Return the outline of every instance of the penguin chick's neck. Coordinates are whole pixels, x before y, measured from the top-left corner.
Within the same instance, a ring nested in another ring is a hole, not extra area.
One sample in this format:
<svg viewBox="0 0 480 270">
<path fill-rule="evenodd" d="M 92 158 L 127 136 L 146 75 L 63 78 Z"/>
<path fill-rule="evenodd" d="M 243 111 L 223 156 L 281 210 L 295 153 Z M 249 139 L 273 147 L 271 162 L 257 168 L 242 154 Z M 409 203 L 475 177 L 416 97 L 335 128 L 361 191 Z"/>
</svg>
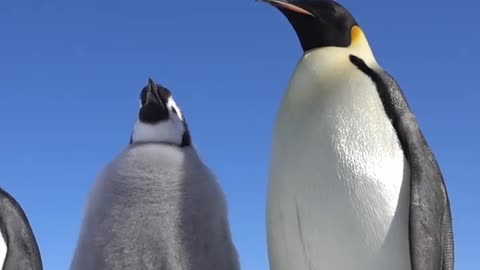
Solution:
<svg viewBox="0 0 480 270">
<path fill-rule="evenodd" d="M 135 125 L 131 139 L 131 144 L 142 143 L 156 143 L 176 145 L 182 147 L 191 145 L 191 140 L 188 128 L 182 113 L 171 96 L 166 103 L 166 108 L 164 108 L 166 116 L 161 118 L 161 120 L 157 119 L 154 121 L 147 120 L 153 117 L 146 115 L 152 113 L 147 110 L 142 110 L 144 107 L 150 105 L 141 105 L 141 109 L 139 116 Z"/>
<path fill-rule="evenodd" d="M 130 140 L 130 144 L 143 143 L 156 143 L 169 144 L 184 147 L 192 145 L 188 126 L 179 106 L 176 103 L 170 91 L 164 87 L 156 83 L 151 79 L 149 79 L 148 85 L 142 89 L 140 96 L 140 108 L 137 121 L 134 127 L 133 133 Z"/>
<path fill-rule="evenodd" d="M 168 119 L 170 120 L 163 121 L 153 124 L 145 123 L 138 120 L 135 125 L 134 130 L 132 137 L 132 144 L 141 143 L 160 143 L 177 145 L 182 147 L 188 145 L 187 140 L 184 138 L 188 136 L 182 122 L 178 120 Z"/>
</svg>

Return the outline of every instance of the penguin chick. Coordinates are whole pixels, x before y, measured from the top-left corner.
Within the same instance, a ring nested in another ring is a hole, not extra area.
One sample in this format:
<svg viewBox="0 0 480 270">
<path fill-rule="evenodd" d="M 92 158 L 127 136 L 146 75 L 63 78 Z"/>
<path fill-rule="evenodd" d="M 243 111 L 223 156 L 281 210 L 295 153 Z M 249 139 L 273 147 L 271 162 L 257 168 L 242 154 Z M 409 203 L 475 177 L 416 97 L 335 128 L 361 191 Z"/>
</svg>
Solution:
<svg viewBox="0 0 480 270">
<path fill-rule="evenodd" d="M 237 252 L 231 237 L 224 194 L 215 177 L 199 156 L 192 144 L 189 130 L 184 116 L 169 90 L 150 79 L 147 86 L 141 91 L 141 106 L 129 146 L 114 159 L 101 173 L 90 195 L 76 252 L 71 265 L 71 270 L 123 270 L 127 269 L 198 270 L 236 270 L 240 268 Z"/>
</svg>

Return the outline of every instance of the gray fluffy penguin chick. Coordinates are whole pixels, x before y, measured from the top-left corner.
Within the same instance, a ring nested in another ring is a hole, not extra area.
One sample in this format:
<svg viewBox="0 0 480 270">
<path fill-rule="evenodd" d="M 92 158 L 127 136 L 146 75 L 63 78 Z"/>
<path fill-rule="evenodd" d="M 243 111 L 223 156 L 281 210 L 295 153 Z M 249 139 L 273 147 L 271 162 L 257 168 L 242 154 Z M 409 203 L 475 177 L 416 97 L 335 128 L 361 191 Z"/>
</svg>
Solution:
<svg viewBox="0 0 480 270">
<path fill-rule="evenodd" d="M 141 91 L 141 106 L 136 124 L 128 147 L 117 156 L 101 173 L 89 198 L 77 247 L 70 270 L 123 270 L 127 269 L 144 270 L 156 269 L 163 270 L 235 270 L 240 269 L 237 251 L 231 238 L 226 203 L 223 191 L 215 177 L 199 156 L 191 141 L 189 130 L 182 112 L 175 102 L 169 90 L 149 79 L 149 84 Z"/>
</svg>

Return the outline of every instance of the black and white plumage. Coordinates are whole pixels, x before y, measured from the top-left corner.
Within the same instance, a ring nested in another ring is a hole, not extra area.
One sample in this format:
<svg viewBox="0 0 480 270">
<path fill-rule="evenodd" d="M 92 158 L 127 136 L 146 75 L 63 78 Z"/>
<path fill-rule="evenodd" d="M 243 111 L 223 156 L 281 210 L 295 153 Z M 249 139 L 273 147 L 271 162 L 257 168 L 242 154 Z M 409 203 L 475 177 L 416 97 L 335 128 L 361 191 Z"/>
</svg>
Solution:
<svg viewBox="0 0 480 270">
<path fill-rule="evenodd" d="M 304 51 L 293 75 L 279 112 L 276 126 L 269 186 L 268 220 L 269 257 L 272 270 L 304 269 L 357 270 L 404 269 L 419 270 L 451 270 L 454 266 L 454 252 L 451 211 L 446 187 L 439 167 L 398 84 L 377 62 L 363 31 L 348 10 L 331 0 L 286 1 L 282 0 L 265 0 L 279 9 L 287 18 L 295 30 Z"/>
<path fill-rule="evenodd" d="M 170 91 L 166 88 L 158 84 L 158 85 L 151 79 L 149 79 L 149 84 L 142 89 L 140 96 L 140 109 L 138 117 L 130 143 L 134 142 L 141 143 L 145 142 L 150 143 L 154 142 L 159 143 L 172 143 L 184 147 L 191 146 L 191 138 L 188 126 L 182 112 L 178 106 Z"/>
<path fill-rule="evenodd" d="M 19 203 L 8 193 L 0 187 L 0 270 L 43 270 L 41 256 L 36 239 L 26 215 Z"/>
<path fill-rule="evenodd" d="M 203 270 L 239 270 L 239 263 L 236 249 L 232 240 L 228 221 L 227 206 L 223 192 L 214 175 L 203 162 L 192 144 L 185 118 L 169 90 L 149 79 L 148 86 L 144 88 L 141 94 L 141 106 L 131 139 L 130 145 L 119 154 L 103 171 L 97 180 L 89 199 L 77 248 L 71 267 L 72 270 L 118 270 L 122 269 Z"/>
<path fill-rule="evenodd" d="M 449 270 L 454 269 L 454 250 L 452 217 L 450 203 L 442 173 L 433 153 L 419 127 L 415 117 L 410 108 L 400 87 L 391 75 L 384 71 L 376 73 L 370 73 L 372 80 L 376 83 L 386 111 L 394 126 L 409 164 L 411 173 L 410 211 L 409 220 L 410 245 L 412 257 L 412 269 L 434 269 Z M 366 67 L 356 59 L 358 67 L 368 72 Z"/>
</svg>

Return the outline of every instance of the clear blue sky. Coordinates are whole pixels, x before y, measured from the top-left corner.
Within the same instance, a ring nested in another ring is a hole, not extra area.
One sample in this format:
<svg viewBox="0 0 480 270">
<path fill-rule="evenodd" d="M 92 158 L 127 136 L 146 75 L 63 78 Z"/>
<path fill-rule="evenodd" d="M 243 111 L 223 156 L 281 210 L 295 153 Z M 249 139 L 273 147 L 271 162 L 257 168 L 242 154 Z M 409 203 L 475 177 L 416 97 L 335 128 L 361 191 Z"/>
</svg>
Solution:
<svg viewBox="0 0 480 270">
<path fill-rule="evenodd" d="M 234 240 L 239 251 L 244 270 L 268 270 L 264 215 L 266 188 L 273 123 L 280 100 L 301 51 L 297 38 L 287 21 L 276 9 L 253 0 L 221 1 L 192 1 L 2 0 L 0 7 L 0 185 L 17 198 L 27 212 L 41 247 L 46 270 L 67 270 L 76 242 L 86 197 L 98 172 L 126 145 L 137 113 L 139 92 L 150 76 L 171 89 L 188 118 L 195 142 L 205 160 L 218 176 L 228 198 Z M 380 63 L 398 79 L 444 171 L 453 207 L 457 269 L 468 270 L 478 266 L 480 216 L 479 173 L 480 129 L 479 53 L 478 3 L 472 1 L 414 1 L 342 0 L 364 28 Z"/>
</svg>

